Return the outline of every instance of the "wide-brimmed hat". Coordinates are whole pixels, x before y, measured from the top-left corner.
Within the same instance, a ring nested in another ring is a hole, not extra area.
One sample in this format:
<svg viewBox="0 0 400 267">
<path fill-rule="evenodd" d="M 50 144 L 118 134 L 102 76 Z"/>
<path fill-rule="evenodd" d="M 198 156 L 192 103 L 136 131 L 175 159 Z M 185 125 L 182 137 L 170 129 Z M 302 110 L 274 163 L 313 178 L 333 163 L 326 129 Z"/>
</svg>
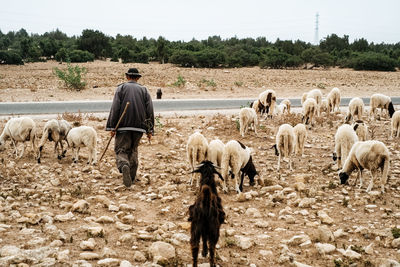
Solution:
<svg viewBox="0 0 400 267">
<path fill-rule="evenodd" d="M 124 73 L 127 75 L 137 77 L 142 77 L 141 73 L 140 75 L 138 69 L 136 68 L 131 68 L 127 71 L 129 72 Z"/>
</svg>

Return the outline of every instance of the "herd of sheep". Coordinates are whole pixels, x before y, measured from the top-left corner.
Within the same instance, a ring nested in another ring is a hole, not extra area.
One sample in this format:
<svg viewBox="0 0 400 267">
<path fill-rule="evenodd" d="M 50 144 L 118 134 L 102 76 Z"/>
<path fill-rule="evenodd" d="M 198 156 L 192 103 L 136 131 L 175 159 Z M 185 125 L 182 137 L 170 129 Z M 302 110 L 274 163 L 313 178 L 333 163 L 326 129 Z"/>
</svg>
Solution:
<svg viewBox="0 0 400 267">
<path fill-rule="evenodd" d="M 390 156 L 385 144 L 377 140 L 368 140 L 368 130 L 367 123 L 361 120 L 365 109 L 363 99 L 356 97 L 350 101 L 348 111 L 343 124 L 337 130 L 335 137 L 335 145 L 332 159 L 338 162 L 340 180 L 342 184 L 346 183 L 352 171 L 357 169 L 361 187 L 363 182 L 362 175 L 364 169 L 370 170 L 372 178 L 366 192 L 371 190 L 375 179 L 381 169 L 381 191 L 384 192 L 384 187 L 387 180 L 390 161 Z M 238 194 L 242 191 L 243 180 L 246 175 L 250 178 L 250 185 L 254 184 L 254 177 L 258 174 L 252 160 L 252 150 L 240 142 L 235 140 L 230 141 L 224 145 L 219 139 L 214 140 L 209 143 L 201 133 L 195 132 L 189 137 L 187 145 L 187 155 L 192 169 L 203 160 L 209 160 L 221 169 L 222 176 L 224 180 L 222 187 L 224 191 L 228 192 L 227 182 L 230 175 L 234 181 L 234 188 Z M 302 122 L 294 126 L 287 123 L 280 125 L 276 135 L 276 142 L 273 147 L 278 158 L 277 170 L 280 170 L 282 159 L 286 159 L 290 170 L 292 170 L 291 154 L 302 155 L 307 137 L 307 127 L 311 128 L 314 124 L 314 117 L 319 116 L 323 113 L 340 112 L 339 106 L 341 98 L 341 94 L 339 88 L 333 88 L 324 100 L 321 90 L 317 89 L 304 93 L 301 99 L 302 107 Z M 286 98 L 278 106 L 275 90 L 268 89 L 261 93 L 258 98 L 248 107 L 242 108 L 239 113 L 240 134 L 243 138 L 249 129 L 253 128 L 257 136 L 258 115 L 270 117 L 290 112 L 291 102 Z M 370 118 L 375 119 L 377 109 L 381 108 L 381 117 L 385 112 L 391 117 L 391 133 L 393 137 L 400 137 L 400 111 L 395 111 L 390 97 L 380 94 L 372 94 L 370 101 Z"/>
</svg>

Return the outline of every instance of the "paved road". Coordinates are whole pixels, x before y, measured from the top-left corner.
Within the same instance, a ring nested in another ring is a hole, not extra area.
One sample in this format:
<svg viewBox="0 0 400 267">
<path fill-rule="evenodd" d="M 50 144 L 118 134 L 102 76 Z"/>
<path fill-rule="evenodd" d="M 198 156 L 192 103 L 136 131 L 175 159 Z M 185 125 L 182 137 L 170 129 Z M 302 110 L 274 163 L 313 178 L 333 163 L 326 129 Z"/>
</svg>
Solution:
<svg viewBox="0 0 400 267">
<path fill-rule="evenodd" d="M 109 112 L 111 105 L 111 101 L 62 101 L 58 102 L 0 102 L 0 115 L 11 115 L 34 114 L 55 114 L 67 112 L 75 113 L 78 112 L 90 113 L 101 112 Z M 255 100 L 250 98 L 248 99 L 191 99 L 161 100 L 153 100 L 155 112 L 172 111 L 202 110 L 233 109 L 237 109 Z M 301 107 L 300 99 L 290 99 L 293 107 Z M 351 98 L 341 98 L 341 106 L 347 106 Z M 400 97 L 392 97 L 393 105 L 400 105 Z M 369 105 L 369 98 L 363 98 L 364 104 Z M 278 99 L 278 104 L 281 100 L 283 99 Z"/>
</svg>

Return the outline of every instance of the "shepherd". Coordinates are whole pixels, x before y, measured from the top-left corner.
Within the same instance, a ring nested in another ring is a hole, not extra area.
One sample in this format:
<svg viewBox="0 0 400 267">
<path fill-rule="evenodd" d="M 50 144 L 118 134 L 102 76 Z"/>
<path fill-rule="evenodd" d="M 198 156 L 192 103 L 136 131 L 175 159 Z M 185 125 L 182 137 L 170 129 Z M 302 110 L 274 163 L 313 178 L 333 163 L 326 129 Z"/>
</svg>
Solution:
<svg viewBox="0 0 400 267">
<path fill-rule="evenodd" d="M 115 145 L 114 149 L 116 157 L 116 164 L 119 171 L 123 177 L 123 183 L 126 187 L 130 187 L 135 181 L 138 165 L 138 148 L 142 135 L 145 133 L 150 141 L 154 131 L 154 111 L 151 97 L 147 88 L 138 83 L 139 78 L 142 77 L 137 68 L 131 68 L 125 73 L 127 82 L 120 84 L 116 89 L 106 126 L 106 130 L 111 132 L 111 137 L 115 136 Z M 126 112 L 123 117 L 122 115 L 128 102 L 129 102 Z M 119 125 L 118 122 L 121 117 Z"/>
</svg>

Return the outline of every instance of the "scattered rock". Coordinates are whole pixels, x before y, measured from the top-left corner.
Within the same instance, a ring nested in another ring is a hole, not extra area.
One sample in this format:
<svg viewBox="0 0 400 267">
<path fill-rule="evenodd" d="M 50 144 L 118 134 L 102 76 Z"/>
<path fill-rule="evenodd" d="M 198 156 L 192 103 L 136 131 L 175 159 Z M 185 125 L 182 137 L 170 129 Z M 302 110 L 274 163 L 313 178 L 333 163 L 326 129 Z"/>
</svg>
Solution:
<svg viewBox="0 0 400 267">
<path fill-rule="evenodd" d="M 87 213 L 89 208 L 89 203 L 87 201 L 83 200 L 78 200 L 78 201 L 74 203 L 72 207 L 72 211 L 82 213 Z"/>
<path fill-rule="evenodd" d="M 333 245 L 326 243 L 316 243 L 315 246 L 318 252 L 322 255 L 328 254 L 335 251 L 336 249 L 337 248 Z"/>
</svg>

